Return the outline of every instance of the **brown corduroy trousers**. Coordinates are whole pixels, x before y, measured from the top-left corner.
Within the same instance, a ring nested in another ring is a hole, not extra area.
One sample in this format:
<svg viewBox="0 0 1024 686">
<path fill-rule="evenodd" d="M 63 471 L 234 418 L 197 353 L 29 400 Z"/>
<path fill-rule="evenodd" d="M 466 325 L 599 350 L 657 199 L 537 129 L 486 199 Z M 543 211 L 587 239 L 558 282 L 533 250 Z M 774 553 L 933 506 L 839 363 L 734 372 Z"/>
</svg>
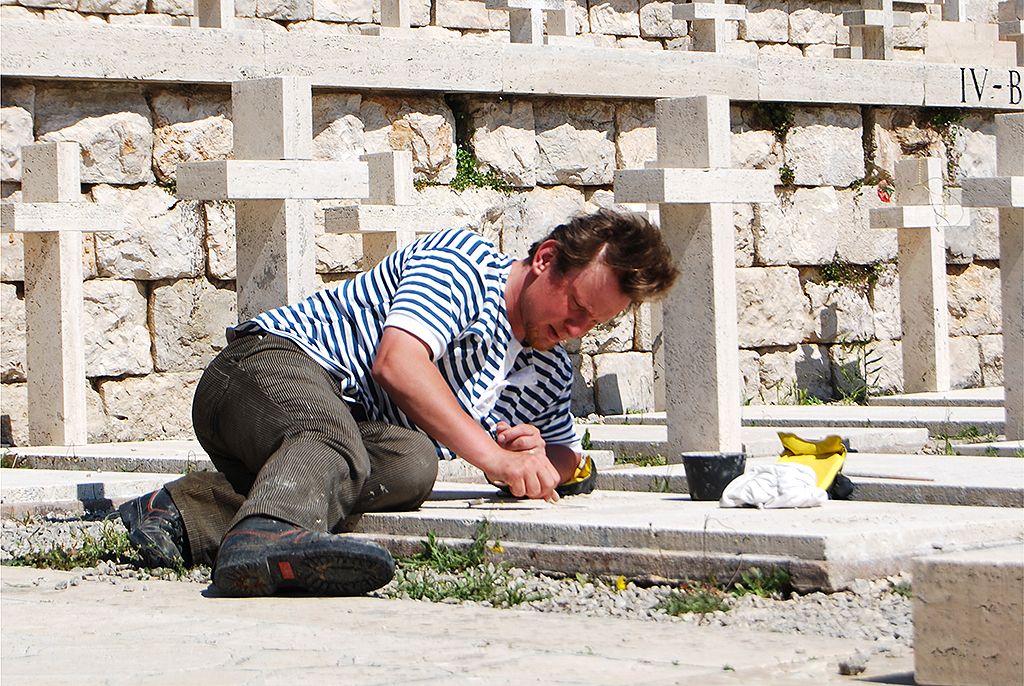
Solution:
<svg viewBox="0 0 1024 686">
<path fill-rule="evenodd" d="M 248 515 L 265 515 L 316 531 L 345 531 L 353 518 L 363 512 L 417 509 L 429 495 L 437 474 L 437 454 L 431 441 L 420 432 L 378 421 L 357 421 L 330 374 L 291 341 L 269 334 L 237 337 L 212 361 L 199 382 L 193 404 L 193 424 L 198 439 L 218 472 L 192 472 L 166 486 L 183 517 L 193 562 L 213 565 L 223 534 Z"/>
</svg>

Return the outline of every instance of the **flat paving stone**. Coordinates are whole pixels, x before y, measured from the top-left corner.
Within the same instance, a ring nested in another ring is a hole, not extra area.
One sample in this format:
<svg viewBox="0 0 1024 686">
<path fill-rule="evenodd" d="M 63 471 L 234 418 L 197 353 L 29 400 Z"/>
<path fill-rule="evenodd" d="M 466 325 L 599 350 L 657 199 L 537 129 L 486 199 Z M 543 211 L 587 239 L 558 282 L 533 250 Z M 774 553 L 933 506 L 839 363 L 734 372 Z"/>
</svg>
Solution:
<svg viewBox="0 0 1024 686">
<path fill-rule="evenodd" d="M 932 434 L 953 435 L 972 429 L 980 433 L 1002 434 L 1005 426 L 1005 411 L 1003 407 L 953 406 L 939 406 L 923 405 L 912 407 L 845 405 L 753 405 L 742 407 L 743 426 L 798 427 L 850 427 L 893 428 L 924 427 Z M 666 419 L 664 411 L 638 414 L 616 415 L 605 417 L 605 423 L 665 425 Z"/>
<path fill-rule="evenodd" d="M 913 453 L 922 449 L 928 443 L 928 430 L 924 428 L 888 428 L 795 426 L 783 429 L 810 440 L 818 440 L 830 434 L 840 434 L 847 442 L 849 447 L 860 452 Z M 589 431 L 591 445 L 597 449 L 610 450 L 619 455 L 645 454 L 650 455 L 661 454 L 668 457 L 667 430 L 662 413 L 661 424 L 650 423 L 657 416 L 639 415 L 637 417 L 649 419 L 649 423 L 615 424 L 586 424 L 580 426 L 580 432 Z M 742 427 L 741 432 L 742 442 L 748 454 L 755 456 L 777 456 L 781 450 L 777 429 L 772 427 Z"/>
<path fill-rule="evenodd" d="M 869 397 L 868 402 L 869 406 L 902 406 L 906 407 L 919 406 L 1003 407 L 1005 396 L 1004 390 L 1002 386 L 966 389 L 955 389 L 949 391 L 886 395 Z"/>
<path fill-rule="evenodd" d="M 1024 460 L 1017 458 L 974 457 L 849 453 L 842 472 L 856 484 L 853 500 L 967 506 L 1024 507 Z M 666 466 L 644 467 L 620 467 L 599 472 L 598 487 L 605 490 L 687 493 L 688 487 L 682 464 L 671 464 Z M 776 457 L 748 459 L 748 466 L 775 463 Z"/>
<path fill-rule="evenodd" d="M 671 493 L 633 493 L 599 490 L 589 495 L 566 498 L 556 504 L 499 497 L 491 486 L 437 484 L 431 499 L 418 511 L 407 513 L 371 513 L 364 516 L 357 530 L 403 554 L 418 551 L 420 542 L 431 532 L 440 537 L 469 540 L 484 520 L 512 562 L 555 571 L 663 577 L 673 579 L 714 575 L 721 579 L 749 566 L 788 568 L 798 589 L 843 589 L 855 578 L 879 578 L 904 570 L 911 558 L 939 550 L 977 547 L 1024 539 L 1024 514 L 1019 509 L 831 500 L 823 507 L 798 510 L 723 509 L 714 502 L 691 502 L 688 496 Z"/>
<path fill-rule="evenodd" d="M 435 684 L 448 686 L 537 683 L 648 686 L 680 684 L 768 686 L 867 683 L 908 683 L 913 657 L 874 658 L 860 678 L 839 677 L 836 664 L 859 650 L 870 653 L 871 645 L 861 641 L 740 630 L 673 622 L 642 623 L 625 619 L 495 609 L 404 600 L 292 597 L 245 599 L 217 598 L 214 590 L 196 584 L 161 581 L 118 580 L 114 583 L 86 580 L 70 585 L 75 573 L 4 567 L 0 573 L 3 625 L 1 647 L 4 686 L 153 683 L 248 684 L 341 683 L 362 686 L 389 684 Z"/>
</svg>

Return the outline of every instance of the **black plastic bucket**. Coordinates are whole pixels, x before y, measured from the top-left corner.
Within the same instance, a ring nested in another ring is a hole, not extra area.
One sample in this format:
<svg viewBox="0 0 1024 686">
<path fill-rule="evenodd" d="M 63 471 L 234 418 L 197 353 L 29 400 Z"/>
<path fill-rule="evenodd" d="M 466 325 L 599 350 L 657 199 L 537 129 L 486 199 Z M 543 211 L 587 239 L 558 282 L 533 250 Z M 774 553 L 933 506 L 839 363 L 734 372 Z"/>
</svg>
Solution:
<svg viewBox="0 0 1024 686">
<path fill-rule="evenodd" d="M 716 501 L 720 499 L 725 488 L 732 480 L 744 473 L 746 457 L 745 453 L 683 453 L 682 457 L 691 500 Z"/>
</svg>

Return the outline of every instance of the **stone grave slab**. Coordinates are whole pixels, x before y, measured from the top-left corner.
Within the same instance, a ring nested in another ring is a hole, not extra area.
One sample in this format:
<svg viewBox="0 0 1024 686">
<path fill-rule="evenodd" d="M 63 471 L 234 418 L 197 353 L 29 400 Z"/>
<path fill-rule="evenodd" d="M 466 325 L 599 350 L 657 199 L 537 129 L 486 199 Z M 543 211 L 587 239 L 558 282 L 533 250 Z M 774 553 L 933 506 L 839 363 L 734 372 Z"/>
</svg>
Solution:
<svg viewBox="0 0 1024 686">
<path fill-rule="evenodd" d="M 928 406 L 944 406 L 948 407 L 961 406 L 990 407 L 1002 407 L 1005 392 L 1002 387 L 986 387 L 982 388 L 959 389 L 937 392 L 907 393 L 869 397 L 868 406 L 900 406 L 905 407 Z"/>
<path fill-rule="evenodd" d="M 957 454 L 967 456 L 981 456 L 1004 457 L 1024 458 L 1024 440 L 1014 440 L 1012 441 L 1000 441 L 964 444 L 954 444 L 953 447 Z"/>
<path fill-rule="evenodd" d="M 157 489 L 178 475 L 150 473 L 105 472 L 101 471 L 85 472 L 74 472 L 63 470 L 26 469 L 1 469 L 0 474 L 0 511 L 5 517 L 30 512 L 44 512 L 51 509 L 78 511 L 108 508 L 147 492 Z"/>
<path fill-rule="evenodd" d="M 843 471 L 857 486 L 852 499 L 862 501 L 968 506 L 986 506 L 1024 508 L 1024 460 L 1012 458 L 849 453 Z M 689 492 L 682 464 L 670 464 L 665 466 L 645 467 L 622 466 L 600 472 L 598 486 L 601 490 L 614 490 L 683 493 Z M 748 466 L 775 463 L 774 457 L 748 459 Z"/>
<path fill-rule="evenodd" d="M 788 568 L 799 590 L 833 590 L 847 587 L 855 578 L 880 578 L 906 569 L 912 558 L 942 550 L 964 549 L 1024 540 L 1024 516 L 1019 509 L 838 501 L 805 510 L 723 509 L 711 502 L 692 502 L 684 495 L 601 491 L 550 503 L 502 498 L 492 486 L 439 484 L 421 510 L 409 513 L 371 513 L 364 516 L 356 531 L 401 553 L 413 553 L 430 532 L 442 538 L 469 540 L 485 520 L 493 537 L 500 541 L 504 559 L 546 570 L 678 579 L 712 575 L 723 579 L 751 566 Z"/>
</svg>

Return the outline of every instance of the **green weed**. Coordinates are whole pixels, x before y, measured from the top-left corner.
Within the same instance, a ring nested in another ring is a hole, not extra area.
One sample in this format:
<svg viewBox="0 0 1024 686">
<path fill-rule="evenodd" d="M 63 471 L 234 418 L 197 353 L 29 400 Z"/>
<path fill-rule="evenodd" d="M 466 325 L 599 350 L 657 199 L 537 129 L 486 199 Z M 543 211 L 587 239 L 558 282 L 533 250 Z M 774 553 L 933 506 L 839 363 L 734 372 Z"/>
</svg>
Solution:
<svg viewBox="0 0 1024 686">
<path fill-rule="evenodd" d="M 779 180 L 781 185 L 786 186 L 791 186 L 795 185 L 795 170 L 787 163 L 779 167 Z"/>
<path fill-rule="evenodd" d="M 882 275 L 886 272 L 891 261 L 880 260 L 867 264 L 856 264 L 845 261 L 835 256 L 831 262 L 822 265 L 819 269 L 823 283 L 840 285 L 849 287 L 861 294 L 865 295 L 878 281 Z"/>
<path fill-rule="evenodd" d="M 691 585 L 671 591 L 669 595 L 655 607 L 673 616 L 694 613 L 705 614 L 711 612 L 726 611 L 730 609 L 726 601 L 724 593 L 712 585 L 700 584 L 702 585 Z"/>
<path fill-rule="evenodd" d="M 840 377 L 835 385 L 839 400 L 848 404 L 866 404 L 871 396 L 878 394 L 879 382 L 882 370 L 882 358 L 869 343 L 841 341 L 839 345 L 841 353 L 842 363 L 835 366 Z"/>
<path fill-rule="evenodd" d="M 624 454 L 615 456 L 615 464 L 630 464 L 643 467 L 652 466 L 663 466 L 667 465 L 667 461 L 666 457 L 660 454 L 651 455 L 642 453 Z"/>
<path fill-rule="evenodd" d="M 474 535 L 473 541 L 468 548 L 456 548 L 438 541 L 434 532 L 429 532 L 427 540 L 423 542 L 424 550 L 417 555 L 399 559 L 401 565 L 410 569 L 427 568 L 441 572 L 456 572 L 483 565 L 487 560 L 487 541 L 490 532 L 487 520 L 479 524 Z"/>
<path fill-rule="evenodd" d="M 784 143 L 794 124 L 794 109 L 792 105 L 785 103 L 760 102 L 752 104 L 752 110 L 757 124 L 772 131 L 778 143 Z"/>
<path fill-rule="evenodd" d="M 23 566 L 47 568 L 67 571 L 77 568 L 91 568 L 103 561 L 111 561 L 119 564 L 135 562 L 137 558 L 137 551 L 128 540 L 127 531 L 110 521 L 104 521 L 101 526 L 98 538 L 85 530 L 79 530 L 74 533 L 72 542 L 66 547 L 60 546 L 44 551 L 35 551 L 2 563 L 11 566 Z"/>
<path fill-rule="evenodd" d="M 789 572 L 783 568 L 773 567 L 766 572 L 757 567 L 753 567 L 748 570 L 740 573 L 740 580 L 733 585 L 730 591 L 734 596 L 754 595 L 765 598 L 773 598 L 780 599 L 786 597 L 792 590 L 792 578 Z"/>
<path fill-rule="evenodd" d="M 581 440 L 582 450 L 591 450 L 593 445 L 591 435 L 589 429 L 586 429 L 583 434 Z"/>
<path fill-rule="evenodd" d="M 891 585 L 889 591 L 894 594 L 898 595 L 905 598 L 912 598 L 912 590 L 911 583 L 906 581 L 902 581 Z"/>
</svg>

